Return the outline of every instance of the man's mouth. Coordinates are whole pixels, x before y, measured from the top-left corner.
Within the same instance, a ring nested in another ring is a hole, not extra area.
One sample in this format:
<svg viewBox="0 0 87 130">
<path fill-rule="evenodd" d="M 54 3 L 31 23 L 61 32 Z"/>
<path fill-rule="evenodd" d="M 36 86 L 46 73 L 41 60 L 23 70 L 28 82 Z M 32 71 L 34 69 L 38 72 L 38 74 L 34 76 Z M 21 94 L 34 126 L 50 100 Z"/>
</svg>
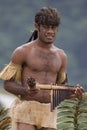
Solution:
<svg viewBox="0 0 87 130">
<path fill-rule="evenodd" d="M 49 39 L 53 39 L 55 37 L 51 35 L 46 35 L 46 38 Z"/>
</svg>

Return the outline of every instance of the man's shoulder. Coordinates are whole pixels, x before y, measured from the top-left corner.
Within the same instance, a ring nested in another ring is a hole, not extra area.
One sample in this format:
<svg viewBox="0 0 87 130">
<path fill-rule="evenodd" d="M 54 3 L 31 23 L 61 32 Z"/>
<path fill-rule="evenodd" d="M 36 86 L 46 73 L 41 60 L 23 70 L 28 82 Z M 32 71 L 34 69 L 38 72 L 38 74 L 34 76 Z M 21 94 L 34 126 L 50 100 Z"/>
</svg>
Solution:
<svg viewBox="0 0 87 130">
<path fill-rule="evenodd" d="M 25 62 L 26 57 L 29 53 L 31 49 L 30 45 L 31 47 L 31 43 L 26 43 L 16 48 L 13 52 L 11 58 L 12 62 L 18 64 L 23 64 L 21 63 Z"/>
<path fill-rule="evenodd" d="M 55 50 L 59 53 L 63 55 L 66 55 L 65 51 L 62 49 L 55 46 Z"/>
<path fill-rule="evenodd" d="M 30 43 L 21 44 L 23 45 L 17 47 L 14 51 L 15 53 L 18 52 L 23 53 L 30 49 L 32 45 L 32 42 L 28 42 Z"/>
<path fill-rule="evenodd" d="M 67 55 L 63 49 L 56 47 L 55 46 L 56 52 L 62 59 L 67 59 Z"/>
</svg>

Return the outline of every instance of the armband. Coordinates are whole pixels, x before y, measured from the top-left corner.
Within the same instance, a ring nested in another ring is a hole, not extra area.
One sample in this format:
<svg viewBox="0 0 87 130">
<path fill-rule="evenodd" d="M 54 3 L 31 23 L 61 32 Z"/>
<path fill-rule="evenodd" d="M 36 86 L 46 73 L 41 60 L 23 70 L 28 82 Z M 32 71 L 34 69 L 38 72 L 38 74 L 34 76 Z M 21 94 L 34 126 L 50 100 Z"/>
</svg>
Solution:
<svg viewBox="0 0 87 130">
<path fill-rule="evenodd" d="M 64 81 L 61 82 L 61 84 L 67 84 L 68 82 L 68 78 L 66 73 L 66 76 L 64 80 Z"/>
<path fill-rule="evenodd" d="M 15 64 L 11 62 L 1 71 L 0 76 L 1 79 L 6 80 L 14 79 L 16 81 L 21 81 L 21 73 L 22 69 L 21 65 Z"/>
<path fill-rule="evenodd" d="M 58 75 L 58 77 L 56 81 L 57 84 L 67 84 L 68 82 L 67 74 L 65 73 L 60 74 L 62 75 Z"/>
</svg>

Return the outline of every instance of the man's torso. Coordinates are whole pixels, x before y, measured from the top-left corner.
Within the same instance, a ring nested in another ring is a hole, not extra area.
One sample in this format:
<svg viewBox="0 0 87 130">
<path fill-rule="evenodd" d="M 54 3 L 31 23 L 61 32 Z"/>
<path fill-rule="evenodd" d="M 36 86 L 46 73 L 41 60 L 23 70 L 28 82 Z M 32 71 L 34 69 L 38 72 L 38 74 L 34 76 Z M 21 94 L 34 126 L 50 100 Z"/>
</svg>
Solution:
<svg viewBox="0 0 87 130">
<path fill-rule="evenodd" d="M 49 49 L 42 48 L 38 46 L 37 46 L 34 44 L 29 44 L 31 45 L 27 46 L 25 58 L 25 61 L 23 65 L 22 78 L 22 82 L 24 87 L 28 86 L 27 83 L 27 79 L 28 77 L 32 77 L 35 78 L 36 82 L 36 83 L 45 84 L 52 84 L 56 82 L 57 75 L 60 70 L 62 63 L 62 62 L 59 52 L 58 54 L 58 50 L 57 48 L 53 46 Z M 51 95 L 50 90 L 39 90 L 39 92 L 34 94 L 33 97 L 34 100 L 38 99 L 38 96 L 40 100 L 42 103 L 44 99 L 44 102 L 50 102 L 50 97 Z M 29 100 L 32 100 L 32 95 L 28 95 L 27 98 L 29 98 Z M 22 97 L 22 99 L 25 99 L 25 97 Z"/>
</svg>

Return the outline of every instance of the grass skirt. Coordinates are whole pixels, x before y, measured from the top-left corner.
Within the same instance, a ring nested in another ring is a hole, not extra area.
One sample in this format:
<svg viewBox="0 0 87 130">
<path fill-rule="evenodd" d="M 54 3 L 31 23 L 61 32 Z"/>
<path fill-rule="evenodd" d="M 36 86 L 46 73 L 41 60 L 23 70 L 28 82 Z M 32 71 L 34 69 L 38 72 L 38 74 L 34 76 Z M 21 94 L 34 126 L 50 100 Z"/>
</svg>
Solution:
<svg viewBox="0 0 87 130">
<path fill-rule="evenodd" d="M 17 130 L 17 122 L 19 122 L 33 125 L 37 126 L 38 129 L 42 128 L 40 127 L 45 127 L 45 128 L 49 127 L 50 128 L 54 128 L 56 129 L 57 113 L 57 108 L 51 112 L 51 108 L 50 105 L 52 104 L 48 103 L 49 104 L 42 103 L 35 101 L 22 101 L 18 98 L 17 98 L 12 105 L 10 111 L 10 116 L 12 119 L 12 124 L 13 130 Z"/>
</svg>

